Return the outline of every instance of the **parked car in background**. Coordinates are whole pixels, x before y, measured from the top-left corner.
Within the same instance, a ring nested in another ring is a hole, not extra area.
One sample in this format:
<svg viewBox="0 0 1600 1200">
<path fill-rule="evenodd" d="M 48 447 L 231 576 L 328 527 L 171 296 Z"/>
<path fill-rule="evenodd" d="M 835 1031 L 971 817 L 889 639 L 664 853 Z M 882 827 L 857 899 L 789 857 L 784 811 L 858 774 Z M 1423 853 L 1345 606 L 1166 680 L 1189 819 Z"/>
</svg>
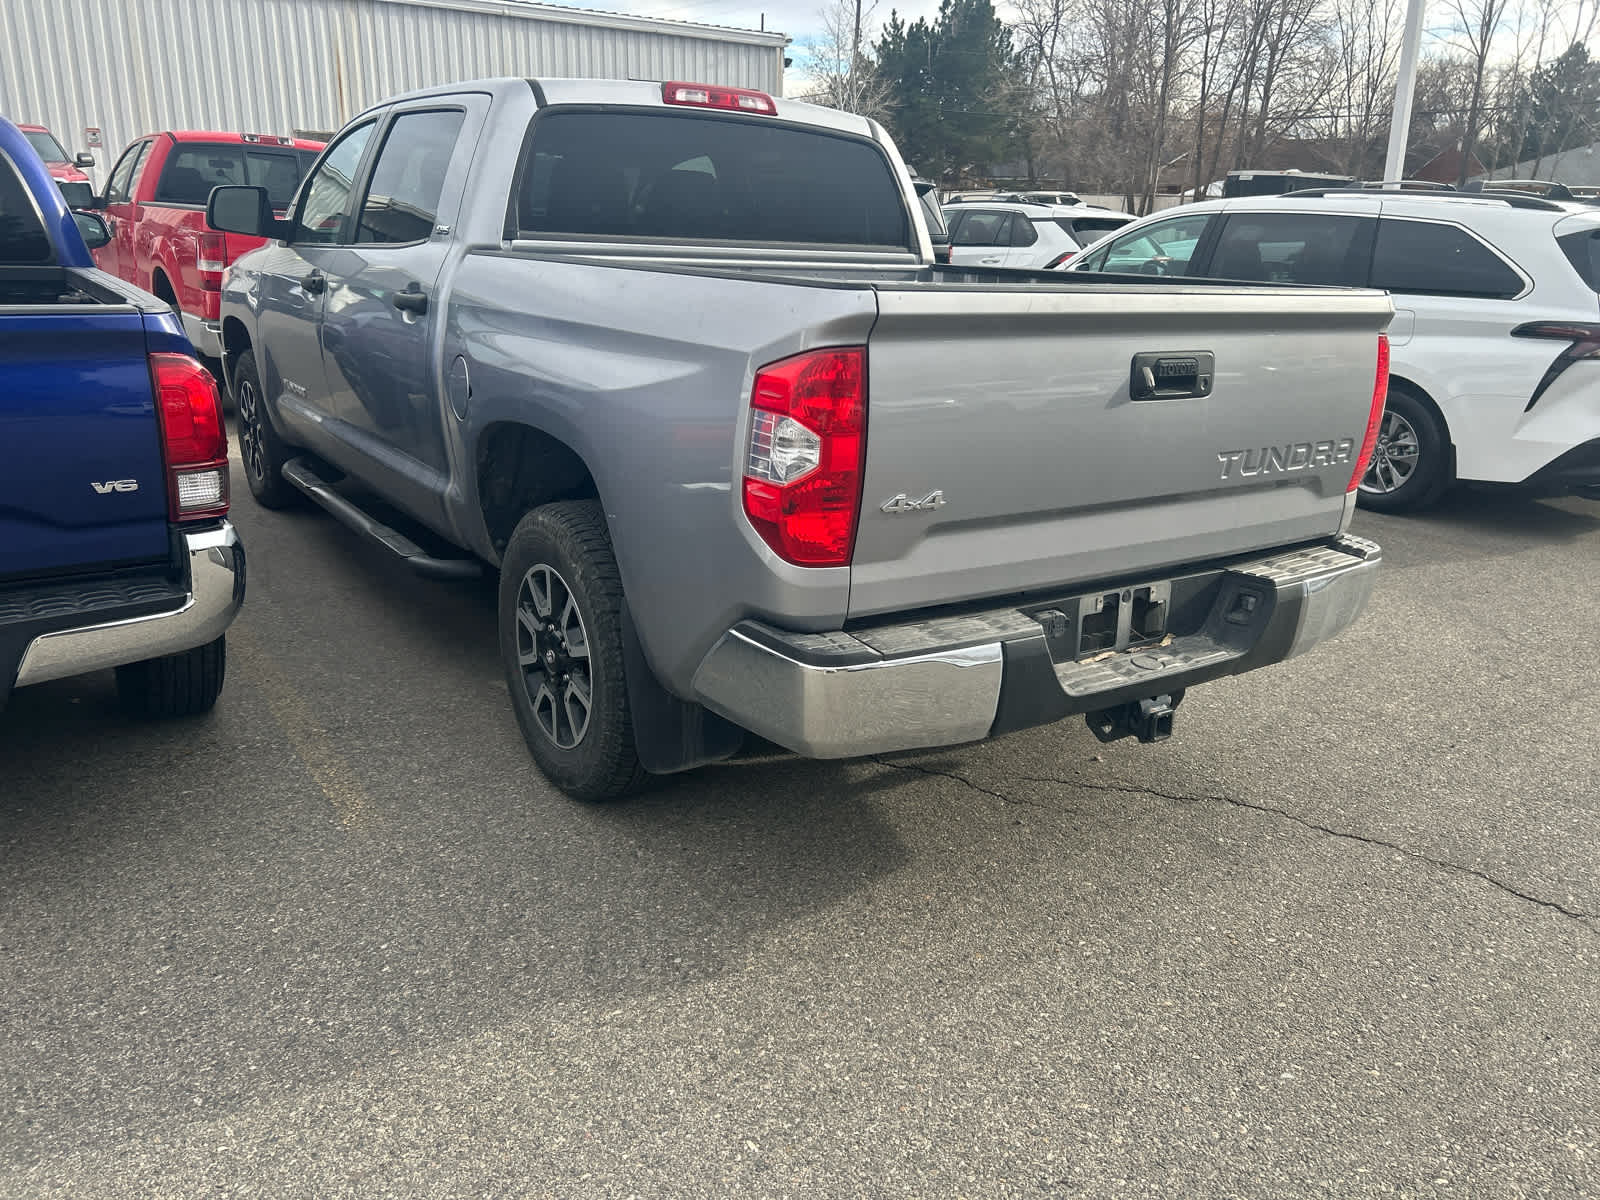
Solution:
<svg viewBox="0 0 1600 1200">
<path fill-rule="evenodd" d="M 587 800 L 623 795 L 644 777 L 734 755 L 748 731 L 810 757 L 838 758 L 966 742 L 1083 713 L 1100 737 L 1164 738 L 1184 688 L 1279 661 L 1339 632 L 1363 609 L 1378 565 L 1378 547 L 1343 535 L 1381 406 L 1388 299 L 1377 292 L 1188 286 L 935 269 L 912 180 L 883 128 L 866 118 L 741 89 L 671 82 L 497 79 L 415 93 L 362 112 L 334 139 L 281 221 L 260 188 L 218 187 L 209 200 L 212 225 L 277 241 L 238 260 L 224 284 L 223 332 L 246 479 L 266 507 L 310 499 L 420 572 L 457 577 L 498 568 L 500 649 L 511 703 L 535 760 L 553 783 Z"/>
<path fill-rule="evenodd" d="M 923 218 L 927 226 L 935 263 L 951 263 L 951 246 L 949 234 L 938 199 L 937 187 L 933 181 L 919 178 L 913 178 L 913 185 L 918 198 Z"/>
<path fill-rule="evenodd" d="M 1075 270 L 1382 288 L 1395 297 L 1389 398 L 1374 458 L 1359 488 L 1362 504 L 1383 511 L 1415 510 L 1438 498 L 1456 479 L 1526 485 L 1550 491 L 1600 488 L 1600 212 L 1589 206 L 1511 193 L 1337 189 L 1275 197 L 1205 202 L 1145 218 L 1074 263 Z"/>
<path fill-rule="evenodd" d="M 176 716 L 209 710 L 224 684 L 226 631 L 244 596 L 244 555 L 229 521 L 227 441 L 215 381 L 194 357 L 175 315 L 154 298 L 94 268 L 84 234 L 97 243 L 109 236 L 100 215 L 69 212 L 54 180 L 18 128 L 0 118 L 0 443 L 6 470 L 0 474 L 0 706 L 14 688 L 113 667 L 124 705 L 143 715 Z"/>
<path fill-rule="evenodd" d="M 84 151 L 70 156 L 47 126 L 19 123 L 18 128 L 31 147 L 39 156 L 51 177 L 59 181 L 86 183 L 92 182 L 84 170 L 95 165 L 95 156 Z"/>
<path fill-rule="evenodd" d="M 185 331 L 200 354 L 215 359 L 221 356 L 218 307 L 223 273 L 238 256 L 263 244 L 262 239 L 227 235 L 205 228 L 204 209 L 212 188 L 226 183 L 264 186 L 275 211 L 285 209 L 309 166 L 322 148 L 322 143 L 261 134 L 167 131 L 138 139 L 120 155 L 97 202 L 112 230 L 112 242 L 95 253 L 98 266 L 166 301 L 180 314 Z"/>
<path fill-rule="evenodd" d="M 1283 194 L 1298 190 L 1326 187 L 1339 187 L 1356 183 L 1352 176 L 1304 172 L 1292 168 L 1285 170 L 1237 170 L 1229 172 L 1223 182 L 1222 195 L 1226 198 Z"/>
<path fill-rule="evenodd" d="M 951 244 L 951 262 L 956 265 L 1035 270 L 1059 269 L 1070 263 L 1079 252 L 1136 219 L 1131 215 L 1087 206 L 1056 206 L 994 201 L 973 202 L 945 206 L 944 213 Z"/>
<path fill-rule="evenodd" d="M 1080 196 L 1072 191 L 1032 191 L 1000 194 L 995 199 L 1019 203 L 1056 206 L 1072 206 L 1084 204 Z"/>
</svg>

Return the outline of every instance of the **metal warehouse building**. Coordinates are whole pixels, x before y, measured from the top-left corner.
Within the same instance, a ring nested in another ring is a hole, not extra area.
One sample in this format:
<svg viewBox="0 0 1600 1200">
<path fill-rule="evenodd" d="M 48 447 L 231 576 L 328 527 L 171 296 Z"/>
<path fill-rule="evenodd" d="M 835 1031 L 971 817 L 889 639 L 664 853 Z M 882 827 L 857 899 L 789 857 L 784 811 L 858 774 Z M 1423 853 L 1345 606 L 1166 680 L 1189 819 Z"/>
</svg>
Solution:
<svg viewBox="0 0 1600 1200">
<path fill-rule="evenodd" d="M 18 121 L 48 124 L 71 153 L 88 147 L 96 156 L 101 180 L 120 149 L 140 134 L 165 129 L 210 129 L 281 134 L 334 130 L 374 101 L 418 87 L 488 76 L 568 76 L 698 81 L 782 93 L 785 35 L 569 8 L 520 0 L 0 0 L 0 113 Z M 89 145 L 97 129 L 101 146 Z"/>
</svg>

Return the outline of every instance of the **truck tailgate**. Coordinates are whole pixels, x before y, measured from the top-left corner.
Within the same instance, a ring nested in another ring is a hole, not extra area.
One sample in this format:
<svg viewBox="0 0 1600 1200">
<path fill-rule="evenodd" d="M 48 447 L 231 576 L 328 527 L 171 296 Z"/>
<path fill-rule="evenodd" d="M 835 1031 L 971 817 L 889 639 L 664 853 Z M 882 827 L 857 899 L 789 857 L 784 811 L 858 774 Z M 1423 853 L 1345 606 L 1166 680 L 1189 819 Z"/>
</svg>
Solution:
<svg viewBox="0 0 1600 1200">
<path fill-rule="evenodd" d="M 1382 293 L 1304 289 L 1084 287 L 1082 291 L 916 284 L 878 288 L 880 313 L 868 345 L 868 419 L 863 501 L 851 577 L 850 616 L 858 617 L 1089 581 L 1133 576 L 1184 563 L 1301 542 L 1336 533 L 1373 401 L 1378 339 L 1393 311 Z M 1177 398 L 1134 399 L 1150 378 L 1164 391 L 1193 392 Z"/>
<path fill-rule="evenodd" d="M 0 506 L 0 577 L 115 562 L 159 559 L 168 553 L 167 497 L 142 317 L 137 311 L 22 311 L 0 307 L 0 438 L 7 474 Z"/>
</svg>

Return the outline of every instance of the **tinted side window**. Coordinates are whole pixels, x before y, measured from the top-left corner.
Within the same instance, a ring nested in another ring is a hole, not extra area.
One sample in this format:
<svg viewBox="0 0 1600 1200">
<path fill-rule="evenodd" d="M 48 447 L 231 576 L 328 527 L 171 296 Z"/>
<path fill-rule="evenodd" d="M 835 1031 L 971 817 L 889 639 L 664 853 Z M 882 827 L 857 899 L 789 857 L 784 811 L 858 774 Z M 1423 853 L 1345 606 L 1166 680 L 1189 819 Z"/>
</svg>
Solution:
<svg viewBox="0 0 1600 1200">
<path fill-rule="evenodd" d="M 459 110 L 404 113 L 397 117 L 387 132 L 374 167 L 360 214 L 356 238 L 358 242 L 400 244 L 424 240 L 432 235 L 445 178 L 465 114 Z"/>
<path fill-rule="evenodd" d="M 52 248 L 30 193 L 8 160 L 0 156 L 0 265 L 49 263 L 53 256 Z"/>
<path fill-rule="evenodd" d="M 1522 292 L 1524 285 L 1518 274 L 1481 242 L 1459 226 L 1383 217 L 1379 223 L 1371 275 L 1371 286 L 1402 293 L 1473 296 L 1483 298 L 1511 298 Z"/>
<path fill-rule="evenodd" d="M 345 134 L 332 146 L 313 173 L 302 195 L 292 240 L 299 243 L 334 244 L 348 240 L 345 236 L 346 213 L 355 175 L 376 123 L 370 121 Z"/>
<path fill-rule="evenodd" d="M 1574 268 L 1593 291 L 1600 292 L 1600 229 L 1591 229 L 1564 235 L 1557 239 L 1561 249 Z"/>
<path fill-rule="evenodd" d="M 948 241 L 949 237 L 943 213 L 935 198 L 935 193 L 931 191 L 920 194 L 919 201 L 930 235 L 930 240 L 937 243 Z"/>
<path fill-rule="evenodd" d="M 864 141 L 757 119 L 744 120 L 679 113 L 554 111 L 536 118 L 517 203 L 519 228 L 526 233 L 712 241 L 910 248 L 910 225 L 898 177 L 880 148 Z"/>
<path fill-rule="evenodd" d="M 1350 216 L 1286 212 L 1282 213 L 1235 213 L 1227 216 L 1206 274 L 1214 277 L 1239 280 L 1344 286 L 1364 286 L 1371 253 L 1372 219 Z"/>
<path fill-rule="evenodd" d="M 1013 217 L 1011 245 L 1015 247 L 1024 247 L 1034 245 L 1039 239 L 1031 221 L 1023 215 L 1018 214 Z"/>
<path fill-rule="evenodd" d="M 972 211 L 963 214 L 958 231 L 953 239 L 953 244 L 960 246 L 991 246 L 1002 244 L 1002 238 L 1008 237 L 1009 214 L 1003 213 Z"/>
</svg>

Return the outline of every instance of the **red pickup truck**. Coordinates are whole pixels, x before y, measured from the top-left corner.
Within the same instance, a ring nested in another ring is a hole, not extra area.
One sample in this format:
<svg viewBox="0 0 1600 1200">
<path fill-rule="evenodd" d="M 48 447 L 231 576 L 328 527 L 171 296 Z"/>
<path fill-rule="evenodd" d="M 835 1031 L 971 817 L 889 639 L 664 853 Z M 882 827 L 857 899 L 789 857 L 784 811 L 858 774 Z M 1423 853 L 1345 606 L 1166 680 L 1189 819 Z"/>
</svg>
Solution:
<svg viewBox="0 0 1600 1200">
<path fill-rule="evenodd" d="M 50 176 L 60 182 L 75 182 L 90 183 L 90 178 L 83 169 L 95 165 L 94 157 L 84 151 L 71 157 L 48 128 L 41 125 L 19 124 L 18 128 L 43 161 Z"/>
<path fill-rule="evenodd" d="M 222 274 L 235 258 L 265 243 L 263 239 L 211 231 L 205 225 L 205 207 L 212 187 L 225 184 L 264 186 L 275 209 L 284 210 L 323 143 L 261 134 L 171 131 L 143 136 L 125 150 L 111 171 L 104 195 L 96 200 L 112 230 L 112 241 L 95 252 L 97 266 L 164 299 L 180 314 L 187 335 L 201 355 L 218 359 L 222 352 L 218 315 Z"/>
</svg>

